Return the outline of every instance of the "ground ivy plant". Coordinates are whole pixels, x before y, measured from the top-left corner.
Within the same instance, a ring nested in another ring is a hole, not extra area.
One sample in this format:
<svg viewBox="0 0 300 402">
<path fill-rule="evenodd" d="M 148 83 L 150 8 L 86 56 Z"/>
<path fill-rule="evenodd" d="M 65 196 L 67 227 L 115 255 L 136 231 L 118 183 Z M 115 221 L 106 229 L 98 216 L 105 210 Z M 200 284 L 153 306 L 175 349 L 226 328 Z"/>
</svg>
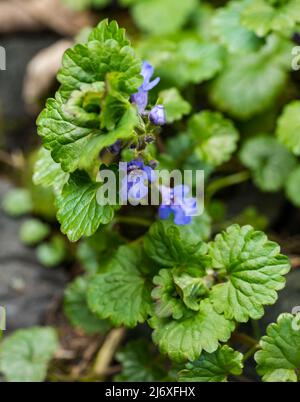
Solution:
<svg viewBox="0 0 300 402">
<path fill-rule="evenodd" d="M 300 182 L 299 163 L 299 103 L 283 92 L 290 83 L 287 56 L 292 48 L 289 34 L 281 35 L 283 28 L 292 32 L 300 20 L 296 1 L 249 0 L 228 2 L 225 6 L 214 10 L 212 6 L 192 0 L 178 3 L 174 18 L 168 18 L 169 24 L 157 24 L 157 19 L 171 9 L 170 1 L 122 0 L 121 7 L 129 7 L 137 27 L 148 35 L 132 44 L 116 22 L 104 20 L 92 30 L 87 39 L 66 51 L 57 77 L 60 86 L 54 97 L 48 100 L 37 121 L 38 132 L 43 144 L 38 153 L 33 179 L 37 185 L 51 188 L 56 201 L 57 217 L 62 232 L 72 242 L 78 242 L 75 255 L 85 271 L 66 288 L 63 310 L 73 326 L 89 335 L 109 333 L 113 327 L 142 328 L 142 338 L 127 342 L 114 357 L 123 369 L 113 378 L 117 381 L 214 381 L 243 380 L 243 370 L 254 356 L 257 375 L 264 381 L 299 381 L 300 357 L 300 316 L 286 313 L 279 316 L 277 322 L 268 326 L 265 336 L 252 338 L 244 333 L 245 324 L 254 325 L 264 315 L 266 307 L 274 304 L 290 270 L 290 261 L 263 231 L 269 222 L 252 208 L 226 222 L 223 204 L 214 198 L 218 190 L 250 180 L 263 192 L 283 192 L 294 205 L 300 205 L 297 186 Z M 155 184 L 156 170 L 161 169 L 202 169 L 205 173 L 205 211 L 195 217 L 195 198 L 187 198 L 185 185 L 161 190 L 160 205 L 152 208 L 142 204 L 150 189 L 142 182 L 137 190 L 132 174 L 142 172 L 150 186 Z M 105 183 L 98 178 L 105 169 L 119 175 L 118 162 L 127 162 L 126 177 L 130 184 L 118 192 L 118 201 L 128 197 L 134 205 L 100 205 L 98 195 Z M 30 220 L 22 229 L 22 236 L 30 246 L 49 235 L 49 227 Z M 0 350 L 0 369 L 11 381 L 18 372 L 11 371 L 9 354 L 13 354 L 14 337 L 2 342 Z M 22 340 L 22 363 L 35 379 L 41 379 L 26 352 L 32 337 L 25 332 L 12 335 Z M 35 337 L 52 337 L 51 346 L 40 363 L 45 377 L 45 364 L 55 354 L 56 334 L 35 330 Z M 78 1 L 78 7 L 106 7 L 110 1 Z M 280 96 L 290 100 L 272 115 Z M 55 236 L 50 244 L 53 249 L 59 249 L 59 242 Z M 200 86 L 205 103 L 197 96 Z M 25 198 L 23 193 L 15 193 L 14 198 Z M 183 30 L 188 20 L 192 28 Z M 228 167 L 234 161 L 233 174 Z M 203 30 L 204 21 L 210 29 Z"/>
</svg>

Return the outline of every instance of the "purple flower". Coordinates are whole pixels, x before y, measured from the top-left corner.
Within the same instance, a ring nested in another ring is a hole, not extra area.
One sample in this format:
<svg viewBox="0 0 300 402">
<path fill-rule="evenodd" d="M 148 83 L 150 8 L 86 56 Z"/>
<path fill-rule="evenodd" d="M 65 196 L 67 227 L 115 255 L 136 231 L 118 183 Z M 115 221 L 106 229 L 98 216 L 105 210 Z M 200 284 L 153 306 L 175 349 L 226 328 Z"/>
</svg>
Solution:
<svg viewBox="0 0 300 402">
<path fill-rule="evenodd" d="M 156 125 L 161 125 L 159 126 L 166 124 L 166 118 L 165 109 L 163 105 L 155 105 L 157 106 L 153 107 L 149 114 L 149 118 L 152 123 Z"/>
<path fill-rule="evenodd" d="M 114 155 L 118 155 L 120 153 L 122 145 L 122 141 L 121 140 L 117 140 L 114 144 L 108 147 L 109 151 Z"/>
<path fill-rule="evenodd" d="M 128 200 L 131 205 L 138 205 L 143 199 L 147 197 L 148 193 L 148 184 L 155 181 L 156 177 L 154 170 L 149 166 L 145 165 L 142 159 L 138 158 L 128 163 L 123 163 L 121 168 L 124 172 L 125 169 L 125 177 L 123 177 L 122 182 L 120 194 L 121 200 L 127 202 Z"/>
<path fill-rule="evenodd" d="M 138 108 L 138 110 L 140 114 L 144 114 L 146 108 L 148 104 L 148 92 L 152 89 L 159 83 L 160 79 L 159 77 L 158 77 L 151 82 L 150 81 L 152 77 L 154 72 L 154 67 L 153 69 L 152 65 L 147 62 L 143 62 L 141 74 L 142 75 L 144 79 L 143 83 L 139 88 L 138 92 L 132 95 L 131 98 L 132 102 L 136 104 Z"/>
<path fill-rule="evenodd" d="M 197 202 L 196 198 L 188 198 L 187 195 L 190 190 L 188 186 L 184 185 L 179 185 L 172 188 L 164 187 L 164 185 L 161 189 L 162 199 L 162 204 L 159 208 L 159 215 L 161 219 L 168 219 L 173 212 L 174 216 L 174 223 L 178 225 L 185 225 L 190 223 L 193 216 L 197 214 Z"/>
</svg>

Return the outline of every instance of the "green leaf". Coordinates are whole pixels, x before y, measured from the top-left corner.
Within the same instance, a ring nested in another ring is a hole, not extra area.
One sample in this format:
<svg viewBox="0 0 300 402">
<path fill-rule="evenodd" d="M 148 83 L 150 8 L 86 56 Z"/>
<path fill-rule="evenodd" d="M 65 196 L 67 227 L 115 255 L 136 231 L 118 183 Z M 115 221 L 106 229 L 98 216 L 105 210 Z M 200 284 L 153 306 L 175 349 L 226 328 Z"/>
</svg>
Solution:
<svg viewBox="0 0 300 402">
<path fill-rule="evenodd" d="M 101 318 L 104 319 L 109 318 L 115 326 L 124 325 L 129 327 L 133 327 L 139 323 L 145 322 L 151 306 L 151 283 L 147 279 L 144 273 L 146 261 L 141 249 L 137 247 L 121 246 L 113 259 L 107 268 L 107 272 L 95 275 L 91 281 L 88 292 L 88 302 L 89 308 Z"/>
<path fill-rule="evenodd" d="M 168 354 L 171 359 L 180 362 L 186 360 L 194 361 L 201 355 L 202 350 L 212 353 L 218 349 L 219 341 L 226 342 L 230 337 L 231 333 L 234 329 L 234 323 L 226 319 L 215 311 L 210 301 L 206 299 L 201 302 L 199 312 L 186 315 L 181 320 L 161 319 L 155 316 L 149 320 L 150 326 L 154 329 L 153 336 L 153 340 L 159 347 L 162 353 Z"/>
<path fill-rule="evenodd" d="M 222 72 L 213 83 L 210 94 L 212 102 L 220 109 L 239 119 L 247 119 L 259 113 L 261 113 L 272 106 L 285 86 L 287 81 L 288 75 L 286 71 L 291 67 L 287 65 L 287 60 L 290 60 L 291 45 L 281 39 L 270 37 L 265 46 L 260 51 L 247 54 L 241 58 L 240 55 L 232 55 L 228 60 L 227 65 Z"/>
<path fill-rule="evenodd" d="M 212 24 L 214 32 L 218 38 L 219 41 L 226 46 L 229 51 L 233 53 L 245 53 L 258 50 L 264 42 L 256 36 L 253 32 L 242 26 L 240 20 L 242 11 L 249 2 L 248 0 L 242 1 L 232 1 L 227 4 L 226 7 L 221 8 L 216 11 Z"/>
<path fill-rule="evenodd" d="M 67 257 L 67 253 L 65 240 L 60 236 L 56 235 L 48 242 L 40 244 L 36 249 L 36 253 L 38 261 L 43 265 L 50 268 L 55 267 L 62 263 Z"/>
<path fill-rule="evenodd" d="M 300 167 L 297 167 L 296 169 L 291 172 L 289 176 L 285 185 L 285 189 L 287 197 L 295 206 L 300 207 L 300 190 L 299 192 L 300 184 Z"/>
<path fill-rule="evenodd" d="M 293 153 L 298 156 L 300 155 L 300 136 L 299 132 L 300 128 L 300 101 L 294 101 L 285 106 L 282 114 L 278 120 L 276 134 L 279 140 Z"/>
<path fill-rule="evenodd" d="M 244 26 L 253 31 L 259 36 L 264 37 L 271 31 L 288 34 L 292 33 L 292 30 L 296 28 L 296 23 L 300 23 L 300 9 L 298 0 L 286 0 L 282 1 L 264 0 L 251 0 L 242 14 L 241 21 Z"/>
<path fill-rule="evenodd" d="M 46 224 L 37 219 L 30 219 L 28 220 L 27 220 L 21 225 L 19 235 L 22 242 L 26 245 L 30 246 L 35 245 L 42 241 L 43 240 L 49 235 L 50 231 L 50 227 Z"/>
<path fill-rule="evenodd" d="M 0 370 L 9 382 L 40 382 L 45 379 L 48 365 L 58 347 L 58 339 L 55 330 L 49 327 L 41 328 L 37 327 L 26 329 L 22 329 L 15 332 L 1 343 L 0 348 Z"/>
<path fill-rule="evenodd" d="M 154 351 L 151 344 L 143 339 L 128 342 L 123 349 L 116 354 L 116 360 L 122 365 L 122 369 L 121 373 L 114 377 L 114 380 L 118 382 L 150 382 L 161 381 L 165 376 L 165 370 L 163 366 L 162 358 Z"/>
<path fill-rule="evenodd" d="M 109 147 L 119 140 L 128 140 L 136 136 L 134 129 L 138 124 L 138 117 L 135 106 L 130 106 L 121 119 L 118 124 L 116 128 L 106 134 L 98 136 L 91 136 L 90 140 L 84 149 L 83 155 L 80 158 L 79 165 L 83 168 L 89 170 L 89 168 L 92 164 L 92 162 L 97 161 L 100 153 L 105 147 Z M 98 162 L 96 165 L 98 169 Z"/>
<path fill-rule="evenodd" d="M 11 190 L 3 196 L 2 207 L 5 212 L 9 215 L 14 217 L 18 217 L 32 212 L 33 206 L 32 199 L 30 193 L 27 189 L 17 188 Z"/>
<path fill-rule="evenodd" d="M 106 265 L 115 254 L 118 248 L 123 242 L 121 236 L 108 227 L 100 227 L 95 234 L 88 238 L 84 239 L 79 245 L 77 251 L 77 256 L 86 271 L 90 274 L 94 274 L 103 270 Z"/>
<path fill-rule="evenodd" d="M 250 139 L 244 144 L 240 153 L 240 158 L 243 164 L 251 170 L 255 184 L 264 191 L 278 191 L 284 186 L 289 175 L 297 163 L 296 158 L 283 147 L 275 138 L 268 136 L 257 136 L 251 139 Z"/>
<path fill-rule="evenodd" d="M 136 110 L 130 103 L 130 95 L 136 92 L 142 81 L 141 73 L 141 61 L 136 57 L 125 36 L 125 31 L 118 28 L 117 23 L 113 21 L 109 24 L 105 19 L 91 33 L 86 44 L 78 44 L 66 51 L 63 60 L 63 66 L 58 75 L 61 86 L 54 99 L 49 99 L 44 109 L 37 120 L 38 132 L 42 138 L 44 147 L 51 151 L 51 155 L 55 162 L 60 163 L 63 170 L 67 172 L 72 172 L 81 167 L 87 170 L 92 169 L 99 152 L 105 147 L 111 145 L 118 139 L 127 139 L 134 135 L 133 131 L 138 119 Z"/>
<path fill-rule="evenodd" d="M 58 194 L 60 193 L 64 185 L 68 180 L 69 174 L 65 172 L 61 168 L 61 166 L 52 159 L 51 154 L 47 149 L 41 148 L 38 153 L 38 158 L 35 164 L 34 169 L 33 182 L 37 185 L 41 185 L 44 187 L 53 187 L 55 193 Z"/>
<path fill-rule="evenodd" d="M 90 310 L 87 304 L 87 293 L 89 282 L 88 277 L 79 277 L 69 285 L 65 291 L 64 306 L 64 311 L 71 323 L 74 327 L 79 328 L 86 332 L 87 334 L 104 333 L 109 330 L 110 326 L 108 321 L 101 320 L 94 314 Z"/>
<path fill-rule="evenodd" d="M 202 266 L 204 267 L 207 262 L 206 254 L 207 248 L 201 238 L 201 234 L 197 235 L 188 225 L 184 226 L 177 226 L 169 221 L 156 221 L 151 227 L 144 240 L 144 247 L 148 256 L 158 264 L 163 267 L 172 267 L 176 265 L 182 266 L 186 266 L 190 264 Z"/>
<path fill-rule="evenodd" d="M 72 172 L 82 165 L 85 166 L 93 163 L 95 159 L 103 148 L 111 145 L 119 139 L 128 139 L 134 135 L 133 131 L 137 121 L 137 115 L 135 109 L 128 104 L 128 106 L 115 129 L 110 132 L 101 131 L 100 128 L 93 127 L 83 124 L 64 110 L 64 104 L 59 94 L 57 94 L 55 99 L 48 99 L 46 107 L 37 120 L 39 134 L 43 139 L 43 143 L 44 147 L 50 150 L 52 158 L 58 163 L 60 163 L 63 170 L 67 172 Z"/>
<path fill-rule="evenodd" d="M 175 136 L 173 136 L 167 139 L 166 148 L 166 152 L 158 155 L 159 164 L 161 169 L 167 169 L 171 170 L 179 168 L 183 170 L 190 170 L 194 171 L 201 170 L 204 172 L 205 179 L 207 179 L 214 169 L 211 165 L 200 160 L 199 159 L 196 153 L 193 139 L 189 136 L 187 132 L 185 132 Z M 193 183 L 187 183 L 192 187 L 194 187 L 196 183 L 192 182 Z"/>
<path fill-rule="evenodd" d="M 267 329 L 267 335 L 262 337 L 260 342 L 261 350 L 255 354 L 255 359 L 257 363 L 257 371 L 260 376 L 262 376 L 262 380 L 266 382 L 296 382 L 299 380 L 300 358 L 300 328 L 299 324 L 300 316 L 299 312 L 295 317 L 291 314 L 284 313 L 279 316 L 277 322 L 269 325 Z"/>
<path fill-rule="evenodd" d="M 188 310 L 198 311 L 200 310 L 201 300 L 207 296 L 212 280 L 208 277 L 204 277 L 206 271 L 193 267 L 186 269 L 179 268 L 171 269 L 163 269 L 159 271 L 158 275 L 153 278 L 153 282 L 156 286 L 152 291 L 151 295 L 155 302 L 154 311 L 156 316 L 160 318 L 172 317 L 176 320 L 181 319 L 184 315 L 189 314 Z"/>
<path fill-rule="evenodd" d="M 233 124 L 230 120 L 224 118 L 221 114 L 217 112 L 203 111 L 191 117 L 188 124 L 188 133 L 193 138 L 195 145 L 195 151 L 198 157 L 202 160 L 213 165 L 217 166 L 229 160 L 232 154 L 236 149 L 239 135 Z"/>
<path fill-rule="evenodd" d="M 211 354 L 204 352 L 199 359 L 191 363 L 187 363 L 186 368 L 178 373 L 178 380 L 184 382 L 226 382 L 229 375 L 239 375 L 242 373 L 243 365 L 243 355 L 226 345 L 224 345 Z"/>
<path fill-rule="evenodd" d="M 39 135 L 42 137 L 44 148 L 51 150 L 51 155 L 55 162 L 60 163 L 63 170 L 67 172 L 72 172 L 79 166 L 82 155 L 82 151 L 87 145 L 91 138 L 101 135 L 100 129 L 79 125 L 72 116 L 63 111 L 63 101 L 60 95 L 56 94 L 56 99 L 48 99 L 45 108 L 40 115 L 37 121 L 38 131 Z"/>
<path fill-rule="evenodd" d="M 87 44 L 77 44 L 72 48 L 68 49 L 64 55 L 62 68 L 58 75 L 58 80 L 62 85 L 59 91 L 65 97 L 70 95 L 72 91 L 81 89 L 82 84 L 89 84 L 97 82 L 105 82 L 108 77 L 112 77 L 117 78 L 118 89 L 122 93 L 129 95 L 136 92 L 142 80 L 140 75 L 141 69 L 141 61 L 135 55 L 126 38 L 124 29 L 119 29 L 115 21 L 109 22 L 105 19 L 92 31 Z"/>
<path fill-rule="evenodd" d="M 191 19 L 191 23 L 192 27 L 199 36 L 204 39 L 212 39 L 212 24 L 213 18 L 215 14 L 215 9 L 213 5 L 207 2 L 200 2 L 193 12 Z"/>
<path fill-rule="evenodd" d="M 175 32 L 181 28 L 185 23 L 195 7 L 198 1 L 194 0 L 188 0 L 175 2 L 172 0 L 144 0 L 136 2 L 133 6 L 132 13 L 135 22 L 140 29 L 155 35 L 169 34 Z"/>
<path fill-rule="evenodd" d="M 162 103 L 165 107 L 166 117 L 168 123 L 173 123 L 173 122 L 181 119 L 185 115 L 189 114 L 191 110 L 191 106 L 181 95 L 177 88 L 170 88 L 159 93 L 159 97 L 162 101 Z"/>
<path fill-rule="evenodd" d="M 288 258 L 280 253 L 280 247 L 274 242 L 269 241 L 264 233 L 255 230 L 250 226 L 231 225 L 227 230 L 216 236 L 215 241 L 210 244 L 210 254 L 212 258 L 212 264 L 213 268 L 218 269 L 221 274 L 227 278 L 226 282 L 214 286 L 211 291 L 210 298 L 216 310 L 220 313 L 224 313 L 228 319 L 234 319 L 239 322 L 246 322 L 249 318 L 258 319 L 262 317 L 264 313 L 263 306 L 274 304 L 277 299 L 277 291 L 281 289 L 285 286 L 285 278 L 282 276 L 289 272 L 290 266 Z"/>
<path fill-rule="evenodd" d="M 182 270 L 178 270 L 178 272 L 175 271 L 174 276 L 174 281 L 179 291 L 182 295 L 182 299 L 185 305 L 191 310 L 195 311 L 199 311 L 200 307 L 200 303 L 203 298 L 207 295 L 212 282 L 212 279 L 203 278 L 194 276 L 194 271 L 191 276 L 188 272 L 182 272 Z"/>
<path fill-rule="evenodd" d="M 89 177 L 88 174 L 82 171 L 77 171 L 70 175 L 70 178 L 68 182 L 64 187 L 62 193 L 57 199 L 58 211 L 57 218 L 61 225 L 61 231 L 68 236 L 69 240 L 73 242 L 77 241 L 83 236 L 90 236 L 95 233 L 100 225 L 109 223 L 113 218 L 115 208 L 109 205 L 102 206 L 97 203 L 97 192 L 101 185 L 101 183 L 92 182 Z"/>
<path fill-rule="evenodd" d="M 179 319 L 183 317 L 186 311 L 186 308 L 182 301 L 178 296 L 175 285 L 172 270 L 168 269 L 161 269 L 158 275 L 153 278 L 153 282 L 156 287 L 152 291 L 151 296 L 156 302 L 154 307 L 155 315 L 160 318 L 164 318 L 172 316 L 175 319 Z"/>
<path fill-rule="evenodd" d="M 182 34 L 178 34 L 168 38 L 156 37 L 151 37 L 139 44 L 139 52 L 143 58 L 148 60 L 155 66 L 157 75 L 161 77 L 162 82 L 178 87 L 183 87 L 191 83 L 200 83 L 212 78 L 222 69 L 224 60 L 224 49 L 218 44 L 211 42 L 201 40 L 198 36 L 190 34 Z"/>
</svg>

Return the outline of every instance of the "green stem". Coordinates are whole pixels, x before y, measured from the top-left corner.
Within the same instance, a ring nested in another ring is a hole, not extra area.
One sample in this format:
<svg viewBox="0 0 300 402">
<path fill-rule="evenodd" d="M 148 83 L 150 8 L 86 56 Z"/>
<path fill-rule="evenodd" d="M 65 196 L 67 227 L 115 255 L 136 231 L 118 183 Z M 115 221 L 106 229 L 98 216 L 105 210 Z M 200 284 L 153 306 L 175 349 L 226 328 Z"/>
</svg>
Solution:
<svg viewBox="0 0 300 402">
<path fill-rule="evenodd" d="M 144 218 L 133 216 L 118 216 L 114 219 L 114 223 L 122 223 L 131 225 L 135 225 L 140 226 L 147 227 L 151 226 L 152 222 L 152 221 L 149 220 Z"/>
<path fill-rule="evenodd" d="M 255 354 L 255 352 L 259 350 L 260 348 L 259 344 L 257 344 L 252 347 L 245 353 L 243 358 L 243 362 L 245 362 L 251 357 Z"/>
<path fill-rule="evenodd" d="M 261 337 L 261 333 L 259 323 L 257 320 L 253 320 L 252 318 L 251 322 L 253 333 L 255 339 L 260 339 Z"/>
<path fill-rule="evenodd" d="M 216 193 L 222 189 L 233 185 L 239 184 L 246 181 L 250 178 L 250 172 L 248 171 L 241 171 L 243 172 L 236 173 L 232 175 L 226 176 L 215 180 L 208 185 L 206 191 L 206 201 L 209 201 L 215 193 Z"/>
<path fill-rule="evenodd" d="M 238 332 L 234 332 L 232 335 L 232 340 L 233 340 L 247 346 L 252 348 L 253 347 L 258 345 L 257 340 L 248 335 L 244 333 Z"/>
</svg>

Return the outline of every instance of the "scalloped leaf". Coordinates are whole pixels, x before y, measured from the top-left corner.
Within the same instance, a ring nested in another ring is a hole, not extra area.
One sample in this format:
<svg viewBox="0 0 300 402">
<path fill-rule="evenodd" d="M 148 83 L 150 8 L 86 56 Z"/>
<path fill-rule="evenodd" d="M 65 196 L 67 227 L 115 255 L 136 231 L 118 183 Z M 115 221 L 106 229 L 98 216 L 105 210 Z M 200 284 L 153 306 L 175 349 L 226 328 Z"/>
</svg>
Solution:
<svg viewBox="0 0 300 402">
<path fill-rule="evenodd" d="M 212 281 L 211 277 L 205 277 L 205 272 L 201 269 L 193 267 L 191 268 L 181 268 L 165 269 L 161 269 L 156 277 L 154 275 L 153 282 L 156 287 L 152 291 L 151 296 L 155 301 L 154 312 L 157 317 L 162 318 L 172 317 L 176 320 L 181 319 L 184 315 L 189 314 L 189 310 L 196 311 L 200 311 L 201 302 L 208 294 Z"/>
<path fill-rule="evenodd" d="M 53 187 L 55 193 L 60 194 L 62 189 L 64 185 L 69 179 L 69 174 L 62 170 L 60 164 L 57 163 L 52 159 L 50 151 L 44 148 L 41 148 L 38 153 L 37 160 L 35 164 L 34 169 L 33 181 L 35 185 L 40 185 L 44 187 Z"/>
<path fill-rule="evenodd" d="M 269 241 L 267 237 L 263 232 L 254 230 L 251 226 L 246 226 L 232 225 L 225 231 L 217 235 L 215 239 L 210 245 L 210 252 L 213 268 L 218 269 L 228 280 L 224 283 L 218 284 L 213 287 L 210 294 L 210 298 L 215 308 L 219 313 L 223 313 L 229 319 L 234 319 L 239 322 L 246 322 L 249 318 L 258 319 L 262 317 L 264 313 L 263 306 L 274 304 L 277 299 L 277 291 L 281 289 L 285 286 L 285 280 L 283 276 L 290 271 L 290 266 L 288 258 L 280 253 L 280 248 L 277 243 Z"/>
<path fill-rule="evenodd" d="M 166 353 L 173 360 L 180 362 L 187 360 L 194 361 L 201 355 L 202 350 L 211 353 L 215 352 L 219 346 L 219 342 L 226 342 L 230 337 L 235 326 L 233 322 L 228 320 L 223 316 L 217 313 L 208 299 L 201 301 L 199 312 L 186 315 L 181 320 L 164 319 L 160 319 L 156 316 L 152 317 L 149 321 L 150 326 L 154 329 L 153 336 L 153 340 L 159 347 L 162 353 Z"/>
<path fill-rule="evenodd" d="M 144 239 L 144 247 L 148 256 L 159 265 L 163 267 L 174 267 L 175 265 L 184 266 L 190 265 L 205 266 L 207 259 L 206 255 L 207 247 L 201 238 L 201 234 L 200 230 L 197 235 L 188 225 L 184 226 L 177 226 L 169 221 L 156 221 L 151 227 Z"/>
<path fill-rule="evenodd" d="M 267 329 L 267 335 L 262 337 L 260 342 L 261 350 L 255 353 L 255 359 L 257 363 L 257 371 L 260 376 L 262 376 L 262 380 L 266 382 L 295 382 L 299 380 L 300 358 L 300 314 L 295 315 L 284 313 L 279 316 L 277 322 L 269 325 Z"/>
<path fill-rule="evenodd" d="M 103 226 L 99 228 L 95 234 L 90 237 L 83 239 L 78 246 L 77 251 L 77 257 L 85 270 L 90 274 L 95 274 L 104 270 L 106 266 L 117 251 L 118 247 L 124 243 L 122 238 L 117 231 L 112 230 L 108 224 L 108 227 Z"/>
<path fill-rule="evenodd" d="M 185 115 L 189 114 L 191 110 L 191 106 L 181 95 L 177 88 L 170 88 L 159 93 L 159 97 L 161 100 L 165 108 L 167 122 L 172 123 L 175 121 L 179 120 Z"/>
<path fill-rule="evenodd" d="M 64 104 L 60 95 L 56 94 L 56 99 L 47 99 L 46 107 L 40 115 L 37 122 L 38 126 L 39 134 L 42 138 L 44 147 L 51 151 L 51 155 L 55 162 L 60 163 L 63 170 L 67 172 L 72 172 L 78 168 L 83 167 L 89 167 L 95 160 L 102 149 L 115 143 L 117 140 L 130 138 L 134 136 L 134 129 L 138 121 L 138 117 L 135 108 L 129 104 L 123 111 L 124 113 L 117 125 L 112 131 L 106 132 L 96 127 L 90 127 L 86 126 L 64 111 Z"/>
<path fill-rule="evenodd" d="M 61 85 L 54 99 L 49 99 L 37 120 L 38 132 L 42 138 L 44 147 L 49 150 L 54 161 L 61 164 L 62 169 L 67 172 L 72 172 L 79 168 L 91 169 L 100 152 L 103 148 L 111 145 L 118 140 L 131 138 L 134 134 L 134 128 L 138 121 L 137 109 L 130 104 L 130 95 L 136 93 L 142 81 L 141 70 L 141 61 L 137 58 L 126 37 L 124 29 L 119 29 L 115 20 L 108 24 L 107 20 L 103 20 L 91 33 L 86 44 L 78 44 L 66 51 L 63 58 L 63 65 L 57 76 Z"/>
<path fill-rule="evenodd" d="M 118 78 L 118 90 L 122 93 L 130 95 L 136 92 L 142 81 L 141 73 L 141 61 L 136 57 L 134 52 L 125 36 L 125 29 L 118 29 L 118 25 L 115 21 L 109 22 L 104 19 L 91 33 L 86 44 L 78 44 L 66 51 L 63 58 L 62 67 L 58 75 L 58 80 L 62 85 L 59 90 L 64 98 L 68 97 L 72 91 L 81 89 L 82 84 L 89 84 L 97 82 L 104 82 L 108 77 L 113 75 Z"/>
<path fill-rule="evenodd" d="M 151 344 L 144 339 L 137 339 L 139 340 L 132 341 L 126 344 L 124 348 L 116 354 L 116 360 L 122 365 L 122 369 L 121 373 L 114 377 L 114 381 L 123 382 L 148 382 L 161 381 L 165 376 L 165 370 L 162 359 L 156 352 Z"/>
<path fill-rule="evenodd" d="M 252 32 L 240 24 L 241 14 L 249 2 L 248 0 L 243 1 L 231 1 L 224 7 L 217 10 L 212 21 L 213 30 L 221 43 L 225 45 L 230 52 L 235 53 L 244 53 L 258 50 L 264 42 Z"/>
<path fill-rule="evenodd" d="M 297 164 L 296 158 L 283 146 L 275 138 L 268 136 L 259 136 L 249 139 L 243 146 L 239 156 L 243 164 L 251 170 L 253 179 L 257 186 L 264 191 L 278 191 L 284 186 L 291 172 Z"/>
<path fill-rule="evenodd" d="M 187 363 L 186 368 L 178 373 L 178 380 L 181 382 L 226 382 L 229 375 L 241 375 L 243 368 L 243 355 L 226 345 L 218 348 L 215 352 L 210 354 L 206 352 L 202 353 L 199 359 L 191 363 Z"/>
<path fill-rule="evenodd" d="M 285 33 L 290 34 L 296 28 L 296 24 L 300 22 L 300 9 L 298 0 L 252 0 L 244 10 L 242 14 L 241 21 L 244 26 L 253 31 L 260 37 L 266 36 L 270 31 L 274 31 L 280 34 Z"/>
<path fill-rule="evenodd" d="M 115 326 L 124 325 L 129 327 L 133 327 L 139 323 L 144 322 L 147 317 L 151 307 L 151 283 L 145 274 L 146 264 L 146 260 L 141 248 L 137 247 L 121 246 L 113 259 L 107 268 L 107 272 L 95 275 L 91 280 L 88 292 L 88 304 L 90 309 L 102 319 L 110 319 Z"/>
<path fill-rule="evenodd" d="M 65 185 L 61 194 L 57 200 L 58 211 L 57 218 L 61 225 L 61 231 L 68 236 L 69 240 L 73 242 L 77 241 L 83 236 L 90 236 L 96 232 L 100 224 L 107 224 L 113 219 L 115 207 L 108 205 L 99 205 L 97 201 L 97 192 L 102 184 L 98 182 L 94 182 L 89 178 L 88 174 L 82 171 L 76 171 L 70 175 L 70 178 L 67 184 Z"/>
<path fill-rule="evenodd" d="M 140 29 L 155 35 L 169 34 L 175 32 L 181 28 L 185 23 L 197 4 L 197 0 L 187 0 L 175 2 L 172 0 L 141 0 L 133 4 L 132 14 L 135 22 Z"/>
<path fill-rule="evenodd" d="M 300 184 L 300 167 L 297 167 L 296 169 L 291 172 L 289 176 L 285 185 L 285 190 L 287 198 L 292 202 L 295 206 L 300 207 L 300 190 L 299 192 Z"/>
<path fill-rule="evenodd" d="M 239 134 L 230 120 L 226 119 L 218 112 L 204 111 L 191 116 L 188 125 L 188 134 L 194 139 L 195 151 L 200 160 L 211 164 L 217 166 L 229 160 L 232 154 L 237 149 L 237 143 L 239 138 Z"/>
<path fill-rule="evenodd" d="M 89 279 L 86 277 L 78 277 L 67 287 L 65 291 L 64 302 L 64 311 L 69 320 L 74 327 L 79 328 L 86 332 L 88 334 L 93 334 L 98 333 L 102 334 L 109 330 L 111 326 L 109 322 L 104 320 L 100 320 L 97 315 L 93 314 L 90 310 L 87 304 L 87 292 L 89 284 Z"/>
<path fill-rule="evenodd" d="M 54 329 L 49 327 L 33 327 L 31 328 L 18 330 L 1 342 L 0 347 L 0 370 L 9 382 L 40 382 L 44 380 L 47 374 L 48 363 L 49 363 L 58 347 L 58 338 Z"/>
<path fill-rule="evenodd" d="M 239 119 L 248 119 L 272 106 L 284 88 L 288 78 L 287 71 L 291 68 L 288 62 L 292 48 L 292 44 L 280 38 L 270 37 L 265 45 L 257 52 L 251 52 L 241 58 L 240 55 L 233 55 L 228 59 L 228 63 L 221 73 L 215 80 L 212 85 L 210 96 L 211 100 L 215 106 L 222 110 Z"/>
<path fill-rule="evenodd" d="M 157 75 L 161 77 L 162 81 L 177 87 L 183 87 L 191 83 L 200 83 L 212 78 L 222 69 L 224 62 L 224 50 L 221 45 L 216 43 L 202 40 L 197 36 L 192 34 L 185 34 L 179 33 L 171 37 L 151 37 L 140 43 L 139 52 L 143 58 L 148 60 L 155 66 Z"/>
<path fill-rule="evenodd" d="M 291 152 L 298 156 L 300 155 L 300 101 L 294 101 L 286 105 L 281 115 L 278 120 L 277 125 L 276 134 L 281 143 L 285 145 Z"/>
</svg>

